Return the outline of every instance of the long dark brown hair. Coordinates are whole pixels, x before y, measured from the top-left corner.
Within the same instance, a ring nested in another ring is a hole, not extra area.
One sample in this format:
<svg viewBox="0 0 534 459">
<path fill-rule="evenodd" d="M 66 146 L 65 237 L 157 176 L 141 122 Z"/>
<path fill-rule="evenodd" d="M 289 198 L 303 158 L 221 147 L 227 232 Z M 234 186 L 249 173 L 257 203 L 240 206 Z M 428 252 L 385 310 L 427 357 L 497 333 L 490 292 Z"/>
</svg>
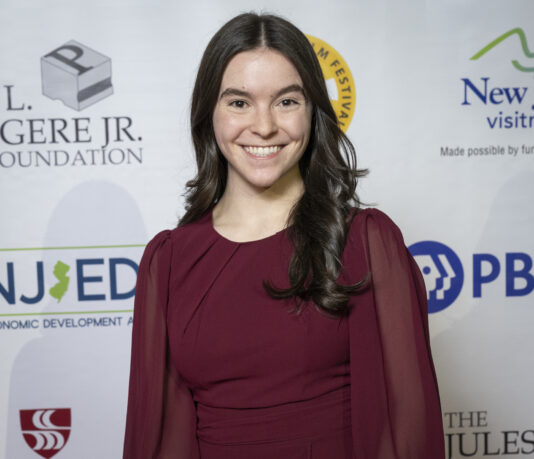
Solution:
<svg viewBox="0 0 534 459">
<path fill-rule="evenodd" d="M 364 280 L 352 285 L 341 285 L 336 281 L 342 266 L 341 258 L 350 222 L 360 205 L 356 192 L 357 180 L 368 171 L 357 169 L 354 147 L 338 125 L 337 118 L 329 99 L 323 74 L 312 46 L 300 30 L 283 18 L 268 14 L 245 13 L 232 18 L 213 36 L 204 53 L 199 68 L 192 97 L 191 114 L 191 128 L 198 170 L 196 177 L 186 183 L 186 214 L 179 220 L 179 226 L 198 220 L 217 203 L 224 193 L 227 177 L 227 162 L 217 146 L 212 123 L 212 118 L 225 68 L 232 57 L 241 52 L 266 47 L 280 52 L 292 62 L 301 77 L 306 95 L 313 107 L 312 124 L 309 143 L 299 163 L 305 191 L 292 208 L 288 217 L 288 235 L 294 249 L 289 268 L 289 289 L 281 289 L 264 280 L 263 285 L 270 296 L 275 299 L 294 298 L 297 314 L 302 308 L 302 302 L 312 300 L 321 311 L 333 316 L 347 315 L 349 296 L 363 288 Z"/>
</svg>

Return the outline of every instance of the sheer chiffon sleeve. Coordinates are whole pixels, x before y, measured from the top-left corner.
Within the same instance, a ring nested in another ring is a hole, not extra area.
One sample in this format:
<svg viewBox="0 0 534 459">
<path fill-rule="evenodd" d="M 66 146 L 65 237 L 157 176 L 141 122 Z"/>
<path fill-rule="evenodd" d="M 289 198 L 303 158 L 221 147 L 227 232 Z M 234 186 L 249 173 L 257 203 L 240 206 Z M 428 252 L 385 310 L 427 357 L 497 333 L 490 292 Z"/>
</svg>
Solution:
<svg viewBox="0 0 534 459">
<path fill-rule="evenodd" d="M 386 215 L 376 209 L 362 211 L 361 225 L 357 225 L 366 258 L 366 268 L 371 274 L 371 285 L 365 295 L 367 299 L 367 310 L 352 317 L 353 329 L 363 324 L 355 324 L 354 320 L 365 320 L 366 336 L 361 343 L 352 337 L 351 356 L 367 359 L 369 374 L 360 376 L 369 378 L 363 384 L 363 392 L 352 396 L 359 397 L 354 405 L 357 430 L 353 431 L 354 436 L 365 435 L 366 439 L 356 440 L 360 445 L 360 457 L 371 459 L 443 459 L 445 455 L 441 408 L 437 382 L 430 347 L 426 293 L 423 279 L 418 267 L 405 245 L 400 230 Z M 357 416 L 363 410 L 370 414 L 365 420 Z M 355 363 L 351 370 L 363 372 Z"/>
<path fill-rule="evenodd" d="M 135 296 L 131 362 L 128 402 L 123 459 L 195 459 L 199 457 L 196 436 L 196 410 L 189 390 L 182 382 L 170 361 L 168 345 L 166 321 L 169 285 L 172 255 L 172 244 L 170 231 L 161 232 L 147 245 L 140 264 Z"/>
</svg>

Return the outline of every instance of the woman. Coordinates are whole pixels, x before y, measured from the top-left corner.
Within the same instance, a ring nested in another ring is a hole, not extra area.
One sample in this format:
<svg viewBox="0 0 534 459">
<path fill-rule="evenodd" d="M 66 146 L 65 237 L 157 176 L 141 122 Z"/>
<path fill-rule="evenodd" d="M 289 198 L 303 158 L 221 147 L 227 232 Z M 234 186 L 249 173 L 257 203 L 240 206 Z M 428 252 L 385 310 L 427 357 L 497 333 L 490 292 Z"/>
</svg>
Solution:
<svg viewBox="0 0 534 459">
<path fill-rule="evenodd" d="M 440 404 L 429 344 L 425 289 L 417 266 L 405 248 L 400 231 L 382 212 L 371 209 L 361 211 L 355 193 L 357 178 L 364 173 L 356 169 L 353 146 L 338 127 L 316 56 L 305 36 L 289 22 L 272 15 L 243 14 L 226 23 L 210 41 L 200 64 L 192 100 L 191 122 L 199 175 L 188 183 L 187 210 L 176 229 L 158 234 L 147 246 L 140 266 L 135 304 L 130 384 L 124 458 L 233 459 L 301 458 L 436 459 L 444 457 Z"/>
</svg>

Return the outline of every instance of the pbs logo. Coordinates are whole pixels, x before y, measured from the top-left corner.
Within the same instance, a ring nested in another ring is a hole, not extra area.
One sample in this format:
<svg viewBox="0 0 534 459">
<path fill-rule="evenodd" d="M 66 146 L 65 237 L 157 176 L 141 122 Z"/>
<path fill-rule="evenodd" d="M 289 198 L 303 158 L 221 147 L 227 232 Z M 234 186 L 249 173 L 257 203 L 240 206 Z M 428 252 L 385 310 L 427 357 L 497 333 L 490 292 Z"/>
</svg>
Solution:
<svg viewBox="0 0 534 459">
<path fill-rule="evenodd" d="M 433 313 L 438 312 L 450 306 L 456 299 L 459 295 L 463 285 L 464 277 L 464 271 L 460 260 L 456 253 L 447 246 L 441 243 L 434 241 L 422 241 L 412 245 L 408 248 L 416 261 L 423 275 L 426 287 L 429 313 Z"/>
</svg>

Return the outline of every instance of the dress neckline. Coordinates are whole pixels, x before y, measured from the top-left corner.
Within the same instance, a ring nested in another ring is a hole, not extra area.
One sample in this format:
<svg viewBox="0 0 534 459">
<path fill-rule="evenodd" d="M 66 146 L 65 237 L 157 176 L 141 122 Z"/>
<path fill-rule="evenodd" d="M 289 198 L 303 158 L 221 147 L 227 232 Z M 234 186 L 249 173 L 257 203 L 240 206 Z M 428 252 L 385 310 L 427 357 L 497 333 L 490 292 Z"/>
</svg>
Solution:
<svg viewBox="0 0 534 459">
<path fill-rule="evenodd" d="M 206 219 L 207 221 L 207 225 L 212 233 L 217 236 L 217 238 L 230 244 L 237 245 L 252 245 L 250 244 L 265 242 L 276 238 L 280 236 L 286 232 L 289 227 L 283 228 L 283 229 L 263 238 L 258 239 L 249 241 L 234 241 L 227 238 L 218 232 L 215 228 L 213 222 L 213 208 L 208 211 Z"/>
</svg>

